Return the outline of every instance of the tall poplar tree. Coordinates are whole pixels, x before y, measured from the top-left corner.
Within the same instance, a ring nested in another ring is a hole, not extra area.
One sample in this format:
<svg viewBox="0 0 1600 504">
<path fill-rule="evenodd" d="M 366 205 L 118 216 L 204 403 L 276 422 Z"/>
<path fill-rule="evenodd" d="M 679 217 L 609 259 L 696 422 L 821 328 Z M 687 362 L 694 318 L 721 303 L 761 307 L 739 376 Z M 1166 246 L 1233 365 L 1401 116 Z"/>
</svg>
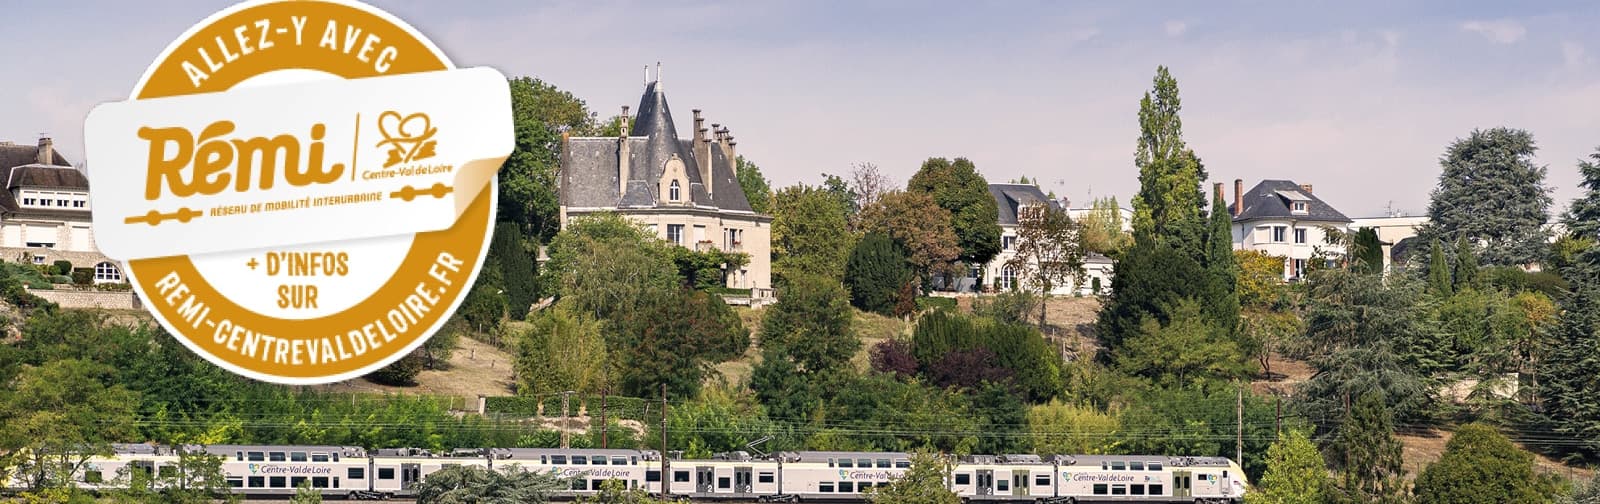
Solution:
<svg viewBox="0 0 1600 504">
<path fill-rule="evenodd" d="M 1532 162 L 1536 147 L 1532 134 L 1524 130 L 1502 128 L 1475 130 L 1466 138 L 1456 140 L 1447 149 L 1441 163 L 1443 169 L 1428 209 L 1429 224 L 1420 231 L 1423 237 L 1450 243 L 1464 237 L 1472 241 L 1479 250 L 1478 260 L 1491 265 L 1525 265 L 1545 259 L 1547 231 L 1543 227 L 1549 219 L 1549 210 L 1552 200 L 1544 183 L 1547 169 Z"/>
<path fill-rule="evenodd" d="M 1159 66 L 1155 75 L 1152 90 L 1146 92 L 1140 103 L 1138 118 L 1141 131 L 1137 142 L 1135 165 L 1139 168 L 1140 190 L 1135 197 L 1133 226 L 1136 239 L 1156 239 L 1173 242 L 1177 246 L 1197 253 L 1202 249 L 1205 201 L 1199 184 L 1207 177 L 1199 159 L 1182 138 L 1181 104 L 1177 83 L 1165 66 Z"/>
<path fill-rule="evenodd" d="M 1237 267 L 1233 253 L 1232 238 L 1232 218 L 1220 194 L 1213 198 L 1209 231 L 1207 236 L 1206 267 L 1212 279 L 1213 285 L 1212 293 L 1205 298 L 1209 305 L 1209 311 L 1219 327 L 1228 335 L 1236 334 L 1239 326 L 1240 303 L 1237 293 Z"/>
<path fill-rule="evenodd" d="M 1436 239 L 1431 246 L 1428 268 L 1428 283 L 1430 291 L 1435 295 L 1442 298 L 1450 296 L 1453 292 L 1452 274 L 1446 260 L 1441 244 Z"/>
</svg>

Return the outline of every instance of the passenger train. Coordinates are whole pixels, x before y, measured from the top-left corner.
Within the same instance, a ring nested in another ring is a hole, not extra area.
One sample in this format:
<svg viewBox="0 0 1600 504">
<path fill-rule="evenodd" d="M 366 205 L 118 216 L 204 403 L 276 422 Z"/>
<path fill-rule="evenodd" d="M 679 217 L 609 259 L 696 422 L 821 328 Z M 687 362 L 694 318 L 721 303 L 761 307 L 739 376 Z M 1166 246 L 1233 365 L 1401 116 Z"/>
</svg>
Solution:
<svg viewBox="0 0 1600 504">
<path fill-rule="evenodd" d="M 364 449 L 355 447 L 210 445 L 184 448 L 223 457 L 222 469 L 233 492 L 251 497 L 288 497 L 304 482 L 328 497 L 356 499 L 408 498 L 428 475 L 447 467 L 465 465 L 504 470 L 514 467 L 529 471 L 553 473 L 568 479 L 572 486 L 555 497 L 569 499 L 597 492 L 605 480 L 618 480 L 659 497 L 665 479 L 668 495 L 696 500 L 862 502 L 866 490 L 897 479 L 910 465 L 908 453 L 799 451 L 753 457 L 745 452 L 721 453 L 709 459 L 663 459 L 657 451 L 617 449 L 474 449 L 435 454 L 419 449 Z M 946 485 L 966 502 L 1036 502 L 1054 504 L 1101 502 L 1239 503 L 1250 486 L 1236 462 L 1218 457 L 1091 455 L 973 455 L 958 458 Z M 74 477 L 77 484 L 90 489 L 108 489 L 123 475 L 139 470 L 159 481 L 177 476 L 179 453 L 171 447 L 141 444 L 116 446 L 112 456 L 92 458 Z"/>
</svg>

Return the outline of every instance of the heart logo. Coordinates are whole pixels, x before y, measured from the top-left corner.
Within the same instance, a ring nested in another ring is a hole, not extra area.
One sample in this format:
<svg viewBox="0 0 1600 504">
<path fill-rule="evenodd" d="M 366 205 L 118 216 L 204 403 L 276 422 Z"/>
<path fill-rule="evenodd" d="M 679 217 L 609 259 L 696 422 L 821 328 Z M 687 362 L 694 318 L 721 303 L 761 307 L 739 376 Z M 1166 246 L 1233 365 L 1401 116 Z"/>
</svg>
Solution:
<svg viewBox="0 0 1600 504">
<path fill-rule="evenodd" d="M 431 123 L 429 118 L 426 114 L 419 112 L 402 117 L 397 111 L 386 111 L 380 115 L 378 123 L 380 134 L 387 140 L 394 141 L 425 138 L 431 135 Z"/>
</svg>

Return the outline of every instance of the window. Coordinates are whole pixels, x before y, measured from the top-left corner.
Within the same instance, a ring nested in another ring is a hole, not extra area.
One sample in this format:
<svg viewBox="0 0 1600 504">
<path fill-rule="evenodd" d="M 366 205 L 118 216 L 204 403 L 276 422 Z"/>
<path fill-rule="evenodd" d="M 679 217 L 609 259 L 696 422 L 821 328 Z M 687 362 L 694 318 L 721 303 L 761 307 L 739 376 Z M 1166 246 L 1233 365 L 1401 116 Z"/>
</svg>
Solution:
<svg viewBox="0 0 1600 504">
<path fill-rule="evenodd" d="M 387 480 L 391 480 L 395 478 L 395 469 L 392 467 L 382 467 L 377 470 L 378 479 Z"/>
<path fill-rule="evenodd" d="M 891 467 L 889 459 L 875 459 L 875 467 L 880 468 L 889 468 Z"/>
<path fill-rule="evenodd" d="M 247 457 L 249 461 L 264 461 L 264 456 L 263 452 L 249 452 Z"/>
<path fill-rule="evenodd" d="M 1148 487 L 1149 495 L 1162 495 L 1163 491 L 1163 485 L 1159 484 L 1149 484 Z"/>
<path fill-rule="evenodd" d="M 1138 496 L 1141 495 L 1145 495 L 1145 485 L 1139 484 L 1134 484 L 1129 486 L 1129 494 Z"/>
<path fill-rule="evenodd" d="M 290 452 L 290 462 L 306 462 L 308 459 L 306 452 Z"/>
<path fill-rule="evenodd" d="M 835 467 L 835 459 L 830 458 L 827 460 L 828 466 L 829 467 Z"/>
<path fill-rule="evenodd" d="M 569 485 L 569 489 L 574 490 L 587 490 L 587 484 L 585 480 L 580 479 L 576 479 Z"/>
<path fill-rule="evenodd" d="M 894 462 L 894 468 L 910 468 L 909 459 L 896 459 Z"/>
<path fill-rule="evenodd" d="M 268 452 L 268 461 L 275 462 L 282 462 L 286 460 L 285 453 L 283 452 Z"/>
<path fill-rule="evenodd" d="M 1293 233 L 1294 243 L 1303 244 L 1307 242 L 1307 230 L 1304 228 L 1296 228 Z"/>
<path fill-rule="evenodd" d="M 626 457 L 611 457 L 611 465 L 628 465 L 628 461 Z"/>
<path fill-rule="evenodd" d="M 973 267 L 969 267 L 967 277 L 971 279 L 975 279 L 979 277 L 980 269 L 974 265 Z"/>
<path fill-rule="evenodd" d="M 227 477 L 227 483 L 230 488 L 240 488 L 244 486 L 244 482 L 243 478 L 239 477 Z"/>
<path fill-rule="evenodd" d="M 1111 486 L 1111 495 L 1127 495 L 1127 486 L 1119 484 Z"/>
<path fill-rule="evenodd" d="M 1005 479 L 1001 479 L 997 481 L 997 489 L 1000 491 L 1009 491 L 1009 486 L 1010 480 Z"/>
<path fill-rule="evenodd" d="M 837 484 L 838 492 L 843 493 L 849 493 L 854 491 L 852 486 L 852 482 L 840 482 Z"/>
<path fill-rule="evenodd" d="M 1092 488 L 1092 493 L 1095 495 L 1108 495 L 1108 484 L 1094 484 Z"/>
<path fill-rule="evenodd" d="M 274 488 L 287 488 L 287 478 L 283 476 L 273 476 L 269 478 L 269 487 Z"/>
<path fill-rule="evenodd" d="M 56 206 L 59 207 L 66 207 L 69 201 L 65 200 L 58 200 L 60 199 L 56 200 Z"/>
<path fill-rule="evenodd" d="M 757 483 L 775 483 L 775 474 L 772 472 L 762 472 L 757 474 Z"/>
<path fill-rule="evenodd" d="M 1151 462 L 1147 465 L 1147 469 L 1151 471 L 1159 471 L 1163 470 L 1163 465 L 1159 462 Z"/>
<path fill-rule="evenodd" d="M 1035 486 L 1039 486 L 1042 487 L 1050 485 L 1050 477 L 1046 475 L 1037 475 L 1034 482 Z"/>
<path fill-rule="evenodd" d="M 591 456 L 591 465 L 607 465 L 607 456 Z"/>
<path fill-rule="evenodd" d="M 857 468 L 872 468 L 873 464 L 871 459 L 861 458 L 863 459 L 857 459 Z"/>
<path fill-rule="evenodd" d="M 1295 201 L 1292 205 L 1292 212 L 1299 214 L 1307 213 L 1307 203 L 1303 201 Z"/>
<path fill-rule="evenodd" d="M 822 493 L 832 493 L 834 490 L 832 482 L 821 482 L 818 486 L 818 491 Z"/>
<path fill-rule="evenodd" d="M 1306 259 L 1293 259 L 1293 278 L 1300 278 L 1305 275 L 1306 265 Z"/>
<path fill-rule="evenodd" d="M 339 462 L 339 454 L 337 453 L 333 453 L 332 452 L 331 457 L 332 462 Z"/>
<path fill-rule="evenodd" d="M 350 467 L 347 472 L 347 479 L 364 479 L 364 468 L 356 467 Z"/>
<path fill-rule="evenodd" d="M 576 455 L 572 457 L 571 462 L 574 465 L 587 465 L 588 459 L 584 456 L 580 455 Z"/>
<path fill-rule="evenodd" d="M 605 480 L 601 479 L 594 479 L 590 481 L 590 490 L 601 490 L 603 484 Z"/>
<path fill-rule="evenodd" d="M 682 245 L 683 241 L 684 225 L 680 224 L 667 224 L 667 240 L 675 244 Z"/>
<path fill-rule="evenodd" d="M 332 479 L 332 487 L 335 488 L 340 488 L 341 486 L 340 482 L 340 478 L 336 476 L 335 475 Z"/>
<path fill-rule="evenodd" d="M 31 248 L 54 248 L 55 242 L 27 242 L 24 246 Z M 39 264 L 43 264 L 43 256 L 35 256 L 35 263 Z"/>
<path fill-rule="evenodd" d="M 1281 243 L 1285 241 L 1286 227 L 1282 226 L 1275 226 L 1271 228 L 1272 232 L 1272 242 Z"/>
<path fill-rule="evenodd" d="M 300 476 L 290 477 L 290 487 L 299 488 L 307 479 L 307 477 Z"/>
<path fill-rule="evenodd" d="M 1003 250 L 1009 250 L 1013 249 L 1016 238 L 1015 236 L 1002 236 L 1002 246 Z"/>
<path fill-rule="evenodd" d="M 329 455 L 322 453 L 312 453 L 310 457 L 312 462 L 329 462 Z"/>
<path fill-rule="evenodd" d="M 650 470 L 646 472 L 645 481 L 650 482 L 659 482 L 661 479 L 661 472 L 658 470 Z"/>
<path fill-rule="evenodd" d="M 690 475 L 689 471 L 684 470 L 682 471 L 674 471 L 673 478 L 674 482 L 690 482 Z"/>
<path fill-rule="evenodd" d="M 249 476 L 248 479 L 248 487 L 253 488 L 260 488 L 265 487 L 265 477 L 259 476 Z"/>
<path fill-rule="evenodd" d="M 1009 265 L 1002 268 L 1002 269 L 998 287 L 1002 290 L 1010 290 L 1016 288 L 1017 271 Z"/>
<path fill-rule="evenodd" d="M 971 473 L 961 473 L 955 475 L 955 485 L 967 485 L 971 483 Z"/>
<path fill-rule="evenodd" d="M 86 203 L 85 201 L 77 200 L 73 202 L 73 207 L 77 208 L 81 208 L 85 207 Z"/>
<path fill-rule="evenodd" d="M 853 459 L 838 459 L 838 467 L 845 468 L 849 468 L 853 467 Z"/>
<path fill-rule="evenodd" d="M 1140 470 L 1144 470 L 1144 463 L 1139 461 L 1133 461 L 1129 463 L 1129 470 L 1139 471 Z"/>
<path fill-rule="evenodd" d="M 551 463 L 554 464 L 563 465 L 567 463 L 566 456 L 564 455 L 552 455 L 551 458 Z"/>
<path fill-rule="evenodd" d="M 680 200 L 680 183 L 676 180 L 670 181 L 669 190 L 669 201 L 676 202 Z"/>
<path fill-rule="evenodd" d="M 23 200 L 23 204 L 26 205 L 36 205 L 37 203 L 37 199 L 35 198 L 24 198 Z"/>
<path fill-rule="evenodd" d="M 101 471 L 97 470 L 87 470 L 84 475 L 84 482 L 89 483 L 101 483 L 103 480 L 103 475 Z"/>
<path fill-rule="evenodd" d="M 722 489 L 727 489 L 731 488 L 731 479 L 728 477 L 717 477 L 717 488 Z"/>
<path fill-rule="evenodd" d="M 1110 463 L 1110 470 L 1115 471 L 1121 471 L 1126 469 L 1125 463 L 1121 461 L 1114 461 Z"/>
<path fill-rule="evenodd" d="M 240 461 L 244 461 L 244 456 L 242 451 L 238 451 L 237 453 L 236 451 L 236 460 Z"/>
</svg>

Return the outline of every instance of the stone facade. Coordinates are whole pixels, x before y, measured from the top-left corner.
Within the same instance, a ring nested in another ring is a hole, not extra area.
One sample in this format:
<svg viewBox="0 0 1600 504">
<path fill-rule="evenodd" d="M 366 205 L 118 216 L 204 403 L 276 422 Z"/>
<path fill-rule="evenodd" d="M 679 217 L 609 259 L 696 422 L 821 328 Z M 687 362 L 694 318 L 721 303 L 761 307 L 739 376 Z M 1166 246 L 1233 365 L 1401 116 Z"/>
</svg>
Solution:
<svg viewBox="0 0 1600 504">
<path fill-rule="evenodd" d="M 142 309 L 142 305 L 132 291 L 111 291 L 64 289 L 55 290 L 28 290 L 32 294 L 55 303 L 63 308 L 137 310 Z"/>
</svg>

